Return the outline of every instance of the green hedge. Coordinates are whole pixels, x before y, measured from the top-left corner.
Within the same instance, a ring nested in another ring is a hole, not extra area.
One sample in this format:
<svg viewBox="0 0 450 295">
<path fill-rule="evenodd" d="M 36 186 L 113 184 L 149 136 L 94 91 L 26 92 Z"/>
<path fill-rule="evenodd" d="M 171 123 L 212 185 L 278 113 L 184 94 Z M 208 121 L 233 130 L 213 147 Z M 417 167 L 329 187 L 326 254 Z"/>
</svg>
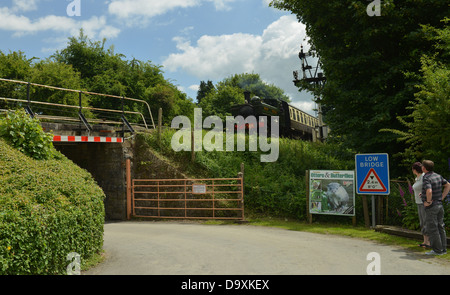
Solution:
<svg viewBox="0 0 450 295">
<path fill-rule="evenodd" d="M 36 160 L 15 149 L 0 137 L 0 274 L 65 274 L 67 267 L 71 261 L 66 261 L 68 253 L 75 252 L 80 254 L 82 263 L 94 254 L 101 251 L 103 244 L 104 205 L 104 194 L 100 187 L 96 184 L 91 175 L 57 152 L 53 151 L 53 156 L 46 160 Z"/>
</svg>

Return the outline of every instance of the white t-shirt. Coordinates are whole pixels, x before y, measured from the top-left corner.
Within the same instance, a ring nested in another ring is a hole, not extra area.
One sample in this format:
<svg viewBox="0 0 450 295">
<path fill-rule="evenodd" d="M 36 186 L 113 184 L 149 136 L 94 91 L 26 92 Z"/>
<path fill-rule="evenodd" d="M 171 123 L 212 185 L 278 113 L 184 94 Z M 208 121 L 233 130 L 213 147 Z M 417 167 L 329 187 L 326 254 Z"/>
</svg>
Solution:
<svg viewBox="0 0 450 295">
<path fill-rule="evenodd" d="M 414 194 L 415 196 L 415 200 L 417 204 L 423 204 L 423 202 L 420 196 L 420 195 L 422 191 L 423 181 L 423 177 L 424 173 L 422 173 L 422 174 L 417 177 L 416 176 L 415 182 L 413 185 Z"/>
</svg>

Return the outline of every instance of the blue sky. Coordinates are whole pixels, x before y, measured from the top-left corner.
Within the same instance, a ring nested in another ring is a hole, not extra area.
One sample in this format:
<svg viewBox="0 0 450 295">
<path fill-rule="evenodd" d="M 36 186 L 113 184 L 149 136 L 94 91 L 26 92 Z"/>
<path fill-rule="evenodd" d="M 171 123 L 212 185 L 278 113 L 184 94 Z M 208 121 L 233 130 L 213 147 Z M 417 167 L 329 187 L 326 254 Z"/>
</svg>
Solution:
<svg viewBox="0 0 450 295">
<path fill-rule="evenodd" d="M 115 52 L 123 54 L 129 59 L 135 58 L 163 66 L 164 75 L 190 97 L 195 100 L 198 84 L 202 81 L 211 80 L 215 83 L 234 74 L 249 73 L 258 73 L 264 81 L 284 89 L 286 94 L 290 96 L 294 105 L 310 113 L 315 106 L 309 93 L 299 93 L 292 82 L 293 78 L 292 71 L 301 69 L 298 57 L 299 48 L 302 43 L 306 46 L 305 37 L 305 26 L 297 21 L 296 17 L 289 12 L 279 10 L 269 7 L 269 0 L 95 0 L 1 0 L 0 9 L 0 50 L 5 52 L 22 50 L 29 57 L 47 58 L 57 50 L 65 48 L 69 37 L 78 35 L 81 27 L 91 40 L 107 39 L 106 47 L 114 45 Z"/>
</svg>

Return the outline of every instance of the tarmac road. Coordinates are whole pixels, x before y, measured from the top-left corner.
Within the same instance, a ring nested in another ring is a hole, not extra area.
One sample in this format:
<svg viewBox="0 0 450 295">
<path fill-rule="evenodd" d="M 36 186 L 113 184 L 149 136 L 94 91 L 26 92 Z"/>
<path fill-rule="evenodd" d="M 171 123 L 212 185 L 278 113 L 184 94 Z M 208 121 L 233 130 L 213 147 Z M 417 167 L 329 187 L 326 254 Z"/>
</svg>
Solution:
<svg viewBox="0 0 450 295">
<path fill-rule="evenodd" d="M 374 252 L 379 253 L 381 275 L 404 275 L 437 274 L 446 275 L 450 274 L 450 263 L 419 253 L 413 253 L 400 248 L 352 238 L 292 231 L 274 228 L 245 225 L 210 225 L 176 222 L 120 222 L 105 224 L 104 245 L 107 259 L 101 264 L 82 274 L 89 275 L 348 275 L 366 275 L 368 266 L 373 260 L 367 260 L 368 254 Z"/>
</svg>

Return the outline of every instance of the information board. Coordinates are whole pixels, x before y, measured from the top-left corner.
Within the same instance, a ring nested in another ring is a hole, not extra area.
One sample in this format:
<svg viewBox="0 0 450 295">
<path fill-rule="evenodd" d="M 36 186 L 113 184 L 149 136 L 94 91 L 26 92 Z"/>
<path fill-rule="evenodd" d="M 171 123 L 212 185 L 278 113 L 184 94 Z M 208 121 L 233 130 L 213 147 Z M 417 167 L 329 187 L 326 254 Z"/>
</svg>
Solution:
<svg viewBox="0 0 450 295">
<path fill-rule="evenodd" d="M 309 174 L 309 197 L 309 212 L 313 214 L 340 215 L 347 216 L 354 216 L 355 212 L 354 207 L 355 203 L 354 176 L 354 171 L 339 171 L 317 170 L 311 170 Z"/>
</svg>

